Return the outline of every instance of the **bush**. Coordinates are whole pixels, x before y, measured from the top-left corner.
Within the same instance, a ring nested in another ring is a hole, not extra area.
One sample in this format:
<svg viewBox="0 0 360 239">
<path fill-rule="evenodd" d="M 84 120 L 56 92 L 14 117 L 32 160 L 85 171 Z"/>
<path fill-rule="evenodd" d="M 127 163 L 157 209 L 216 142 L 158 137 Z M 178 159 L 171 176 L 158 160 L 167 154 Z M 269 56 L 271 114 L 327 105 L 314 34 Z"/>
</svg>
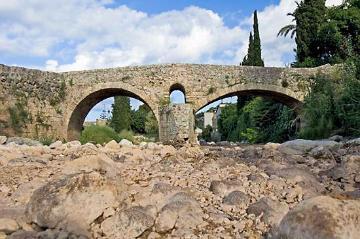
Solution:
<svg viewBox="0 0 360 239">
<path fill-rule="evenodd" d="M 90 143 L 99 144 L 103 144 L 111 141 L 114 140 L 118 142 L 120 141 L 120 137 L 119 136 L 112 128 L 106 126 L 102 126 L 92 125 L 85 128 L 81 133 L 80 142 L 83 144 L 90 142 Z"/>
<path fill-rule="evenodd" d="M 120 141 L 122 139 L 126 139 L 132 142 L 134 142 L 134 133 L 131 131 L 127 130 L 123 130 L 119 133 L 119 137 Z"/>
</svg>

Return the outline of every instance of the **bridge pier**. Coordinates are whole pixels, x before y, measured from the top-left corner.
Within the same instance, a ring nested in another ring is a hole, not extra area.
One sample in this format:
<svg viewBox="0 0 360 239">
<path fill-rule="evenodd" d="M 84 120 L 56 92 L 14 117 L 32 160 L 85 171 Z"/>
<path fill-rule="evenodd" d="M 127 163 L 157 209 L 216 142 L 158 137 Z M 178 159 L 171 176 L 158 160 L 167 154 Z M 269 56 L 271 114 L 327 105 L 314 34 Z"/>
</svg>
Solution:
<svg viewBox="0 0 360 239">
<path fill-rule="evenodd" d="M 186 143 L 184 142 L 195 143 L 196 141 L 196 136 L 194 130 L 195 124 L 195 120 L 193 106 L 192 104 L 171 104 L 167 106 L 160 107 L 159 112 L 160 116 L 159 127 L 159 138 L 161 142 L 166 143 L 174 144 L 175 143 Z"/>
</svg>

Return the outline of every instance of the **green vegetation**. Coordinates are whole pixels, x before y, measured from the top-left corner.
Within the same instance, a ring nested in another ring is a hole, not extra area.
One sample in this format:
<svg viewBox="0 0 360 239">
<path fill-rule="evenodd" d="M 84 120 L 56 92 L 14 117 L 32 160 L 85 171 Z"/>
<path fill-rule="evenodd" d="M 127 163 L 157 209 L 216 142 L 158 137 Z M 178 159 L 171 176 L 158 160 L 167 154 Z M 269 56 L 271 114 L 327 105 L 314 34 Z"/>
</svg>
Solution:
<svg viewBox="0 0 360 239">
<path fill-rule="evenodd" d="M 261 44 L 258 21 L 257 15 L 257 11 L 254 12 L 254 17 L 253 32 L 250 33 L 249 42 L 248 54 L 244 57 L 242 64 L 241 62 L 242 65 L 253 66 L 264 66 L 264 61 L 262 60 L 261 51 Z"/>
<path fill-rule="evenodd" d="M 305 0 L 298 5 L 298 7 L 293 14 L 296 25 L 291 26 L 287 26 L 280 30 L 279 35 L 287 35 L 293 29 L 293 36 L 296 36 L 297 47 L 296 52 L 297 56 L 296 61 L 293 65 L 297 67 L 313 67 L 325 64 L 330 64 L 341 63 L 345 64 L 345 68 L 339 81 L 335 81 L 324 76 L 318 75 L 311 86 L 310 91 L 305 101 L 303 112 L 306 123 L 306 127 L 301 130 L 300 137 L 312 139 L 317 138 L 325 138 L 333 134 L 341 134 L 345 136 L 360 136 L 360 130 L 360 48 L 360 0 L 347 0 L 341 5 L 337 7 L 325 8 L 325 0 Z"/>
<path fill-rule="evenodd" d="M 81 134 L 80 141 L 83 144 L 90 142 L 96 144 L 103 144 L 108 142 L 112 140 L 114 140 L 118 142 L 120 141 L 120 136 L 111 128 L 106 126 L 102 126 L 93 125 L 85 127 Z"/>
<path fill-rule="evenodd" d="M 114 97 L 114 102 L 112 112 L 112 117 L 110 121 L 110 127 L 114 129 L 116 131 L 115 132 L 119 133 L 123 130 L 130 130 L 131 128 L 131 113 L 130 100 L 128 97 L 122 96 L 118 96 Z"/>
<path fill-rule="evenodd" d="M 129 98 L 124 96 L 116 97 L 113 106 L 111 119 L 107 119 L 106 111 L 99 115 L 101 119 L 108 121 L 109 126 L 100 126 L 94 125 L 86 127 L 81 134 L 81 142 L 84 143 L 90 142 L 103 144 L 113 140 L 119 141 L 122 139 L 126 139 L 132 142 L 136 141 L 135 135 L 145 135 L 144 139 L 146 140 L 146 137 L 157 138 L 158 136 L 158 123 L 151 109 L 145 104 L 140 106 L 138 110 L 131 110 Z"/>
<path fill-rule="evenodd" d="M 240 108 L 235 104 L 231 104 L 223 108 L 218 123 L 219 132 L 221 133 L 222 140 L 233 141 L 233 142 L 240 141 L 245 141 L 251 143 L 261 143 L 270 141 L 275 142 L 282 142 L 295 136 L 295 113 L 289 108 L 279 103 L 264 99 L 260 97 L 256 97 L 244 102 Z"/>
<path fill-rule="evenodd" d="M 8 110 L 10 117 L 10 125 L 13 130 L 17 133 L 21 133 L 24 125 L 32 120 L 26 108 L 25 102 L 19 101 L 17 102 L 16 102 L 15 106 L 9 107 Z"/>
</svg>

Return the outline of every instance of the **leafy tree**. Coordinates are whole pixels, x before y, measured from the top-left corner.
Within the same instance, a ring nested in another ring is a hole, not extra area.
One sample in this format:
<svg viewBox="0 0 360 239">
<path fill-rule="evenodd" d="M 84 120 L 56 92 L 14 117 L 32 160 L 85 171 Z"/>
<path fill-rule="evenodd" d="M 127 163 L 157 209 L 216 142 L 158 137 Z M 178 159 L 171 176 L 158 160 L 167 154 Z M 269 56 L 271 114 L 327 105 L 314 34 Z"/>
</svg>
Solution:
<svg viewBox="0 0 360 239">
<path fill-rule="evenodd" d="M 133 110 L 131 113 L 131 128 L 135 133 L 144 134 L 146 133 L 145 128 L 145 124 L 148 113 L 151 112 L 150 108 L 145 104 L 144 104 L 140 106 L 138 110 Z"/>
<path fill-rule="evenodd" d="M 112 106 L 112 117 L 110 122 L 110 126 L 118 133 L 119 133 L 123 130 L 130 130 L 131 124 L 131 113 L 130 100 L 128 97 L 122 96 L 116 96 L 114 100 L 114 104 Z"/>
<path fill-rule="evenodd" d="M 201 133 L 201 138 L 206 141 L 208 142 L 211 141 L 212 137 L 213 128 L 209 125 L 207 125 L 203 130 L 202 135 Z"/>
</svg>

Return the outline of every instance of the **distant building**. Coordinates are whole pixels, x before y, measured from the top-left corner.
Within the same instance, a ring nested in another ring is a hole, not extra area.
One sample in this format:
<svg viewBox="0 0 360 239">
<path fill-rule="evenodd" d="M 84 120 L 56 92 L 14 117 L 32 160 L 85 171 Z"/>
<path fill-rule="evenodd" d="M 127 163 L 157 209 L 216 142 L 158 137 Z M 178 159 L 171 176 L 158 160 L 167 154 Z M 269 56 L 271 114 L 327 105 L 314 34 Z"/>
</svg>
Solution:
<svg viewBox="0 0 360 239">
<path fill-rule="evenodd" d="M 103 126 L 107 126 L 108 122 L 108 120 L 104 119 L 96 119 L 96 121 L 88 121 L 84 122 L 84 127 L 90 126 L 92 125 Z"/>
<path fill-rule="evenodd" d="M 206 126 L 211 126 L 212 128 L 214 127 L 213 122 L 214 114 L 215 116 L 214 112 L 205 112 L 204 115 L 204 128 L 208 127 Z"/>
<path fill-rule="evenodd" d="M 204 128 L 206 128 L 206 126 L 211 126 L 215 132 L 216 131 L 217 131 L 218 126 L 218 121 L 221 115 L 222 109 L 228 105 L 229 104 L 221 103 L 215 108 L 217 109 L 212 109 L 209 111 L 204 113 Z"/>
</svg>

